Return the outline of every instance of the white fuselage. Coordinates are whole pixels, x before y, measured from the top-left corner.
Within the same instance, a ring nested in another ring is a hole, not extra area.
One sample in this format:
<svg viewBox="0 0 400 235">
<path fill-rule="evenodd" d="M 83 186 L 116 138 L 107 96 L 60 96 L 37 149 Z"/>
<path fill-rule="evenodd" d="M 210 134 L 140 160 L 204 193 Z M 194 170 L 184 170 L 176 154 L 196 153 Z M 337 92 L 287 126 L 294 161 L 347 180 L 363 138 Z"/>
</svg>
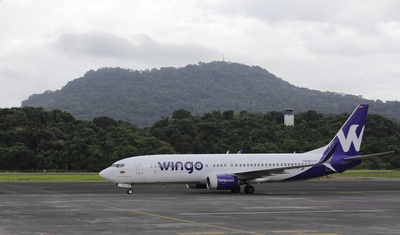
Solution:
<svg viewBox="0 0 400 235">
<path fill-rule="evenodd" d="M 119 183 L 132 183 L 136 184 L 153 183 L 205 183 L 207 176 L 215 174 L 235 174 L 272 169 L 281 167 L 286 168 L 290 166 L 298 167 L 293 169 L 286 169 L 283 174 L 271 174 L 259 175 L 267 181 L 278 181 L 287 179 L 302 173 L 311 167 L 309 166 L 318 162 L 321 157 L 321 154 L 313 154 L 305 153 L 303 154 L 195 154 L 173 155 L 162 155 L 140 156 L 127 158 L 116 162 L 112 166 L 105 169 L 100 173 L 102 177 L 112 182 Z M 306 168 L 299 167 L 297 166 L 309 165 Z"/>
</svg>

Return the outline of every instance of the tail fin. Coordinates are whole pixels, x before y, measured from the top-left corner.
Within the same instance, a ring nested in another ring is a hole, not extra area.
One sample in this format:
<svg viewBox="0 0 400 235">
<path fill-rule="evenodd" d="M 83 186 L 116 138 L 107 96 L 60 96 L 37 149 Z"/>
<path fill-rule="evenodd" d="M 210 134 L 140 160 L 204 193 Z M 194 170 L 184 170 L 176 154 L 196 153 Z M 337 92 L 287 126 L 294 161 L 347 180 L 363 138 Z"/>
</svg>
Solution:
<svg viewBox="0 0 400 235">
<path fill-rule="evenodd" d="M 365 104 L 359 104 L 356 108 L 336 135 L 330 142 L 329 146 L 338 145 L 335 151 L 334 155 L 347 156 L 357 156 L 359 152 L 361 144 L 368 111 L 369 105 Z M 328 147 L 324 154 L 329 151 Z"/>
<path fill-rule="evenodd" d="M 332 159 L 342 158 L 342 159 L 351 157 L 358 156 L 361 144 L 368 111 L 369 105 L 365 104 L 359 104 L 350 116 L 342 127 L 331 141 L 326 148 L 320 161 L 324 165 L 334 171 L 337 171 L 331 166 Z"/>
</svg>

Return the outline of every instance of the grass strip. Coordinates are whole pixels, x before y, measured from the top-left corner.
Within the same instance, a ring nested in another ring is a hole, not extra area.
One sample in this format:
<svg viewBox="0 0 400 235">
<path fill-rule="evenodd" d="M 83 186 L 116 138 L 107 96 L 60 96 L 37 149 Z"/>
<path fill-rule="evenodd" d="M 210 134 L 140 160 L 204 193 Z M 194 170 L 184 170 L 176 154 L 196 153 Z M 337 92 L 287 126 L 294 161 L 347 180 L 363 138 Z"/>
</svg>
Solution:
<svg viewBox="0 0 400 235">
<path fill-rule="evenodd" d="M 9 172 L 0 172 L 0 182 L 87 182 L 106 181 L 100 177 L 97 173 L 31 173 Z"/>
<path fill-rule="evenodd" d="M 345 177 L 354 177 L 373 178 L 400 178 L 400 170 L 348 170 L 341 174 L 333 174 L 332 176 L 333 178 L 338 177 L 338 178 Z"/>
</svg>

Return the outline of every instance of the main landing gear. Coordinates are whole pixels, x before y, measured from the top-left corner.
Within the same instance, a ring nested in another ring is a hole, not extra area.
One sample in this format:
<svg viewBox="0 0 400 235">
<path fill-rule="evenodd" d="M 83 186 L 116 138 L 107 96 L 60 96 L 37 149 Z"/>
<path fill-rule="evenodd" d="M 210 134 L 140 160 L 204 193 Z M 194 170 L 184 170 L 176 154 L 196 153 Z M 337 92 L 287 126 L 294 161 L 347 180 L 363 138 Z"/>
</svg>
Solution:
<svg viewBox="0 0 400 235">
<path fill-rule="evenodd" d="M 244 188 L 244 192 L 247 194 L 253 194 L 255 190 L 253 186 L 249 185 L 246 185 Z"/>
<path fill-rule="evenodd" d="M 249 185 L 246 185 L 244 188 L 244 192 L 247 194 L 253 194 L 255 190 L 253 186 Z M 241 190 L 240 186 L 238 186 L 236 187 L 232 189 L 231 188 L 231 192 L 237 194 L 238 192 L 239 194 Z"/>
<path fill-rule="evenodd" d="M 133 195 L 133 190 L 132 189 L 128 189 L 127 192 L 127 194 L 131 195 L 132 193 Z"/>
</svg>

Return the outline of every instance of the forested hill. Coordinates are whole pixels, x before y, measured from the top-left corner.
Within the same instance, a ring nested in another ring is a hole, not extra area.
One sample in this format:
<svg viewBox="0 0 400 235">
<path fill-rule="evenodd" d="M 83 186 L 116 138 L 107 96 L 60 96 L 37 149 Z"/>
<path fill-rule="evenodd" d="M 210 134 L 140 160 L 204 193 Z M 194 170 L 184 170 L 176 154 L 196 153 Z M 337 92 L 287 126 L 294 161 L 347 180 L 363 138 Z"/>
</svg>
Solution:
<svg viewBox="0 0 400 235">
<path fill-rule="evenodd" d="M 282 111 L 285 107 L 292 107 L 297 112 L 303 112 L 309 110 L 315 110 L 322 113 L 334 113 L 351 112 L 358 103 L 370 103 L 371 111 L 393 119 L 399 120 L 400 114 L 400 105 L 398 101 L 384 103 L 379 101 L 366 100 L 354 95 L 344 95 L 331 92 L 323 92 L 297 87 L 277 77 L 261 67 L 225 62 L 212 62 L 186 66 L 181 68 L 165 68 L 140 71 L 117 68 L 101 68 L 96 71 L 90 70 L 82 77 L 70 82 L 60 90 L 54 91 L 47 91 L 42 94 L 35 94 L 22 102 L 22 106 L 42 107 L 47 110 L 58 109 L 70 112 L 78 119 L 91 119 L 101 116 L 108 116 L 118 120 L 128 121 L 142 127 L 151 125 L 162 117 L 167 117 L 176 109 L 185 109 L 197 115 L 216 110 L 232 110 L 236 112 L 243 110 L 254 112 Z"/>
</svg>

